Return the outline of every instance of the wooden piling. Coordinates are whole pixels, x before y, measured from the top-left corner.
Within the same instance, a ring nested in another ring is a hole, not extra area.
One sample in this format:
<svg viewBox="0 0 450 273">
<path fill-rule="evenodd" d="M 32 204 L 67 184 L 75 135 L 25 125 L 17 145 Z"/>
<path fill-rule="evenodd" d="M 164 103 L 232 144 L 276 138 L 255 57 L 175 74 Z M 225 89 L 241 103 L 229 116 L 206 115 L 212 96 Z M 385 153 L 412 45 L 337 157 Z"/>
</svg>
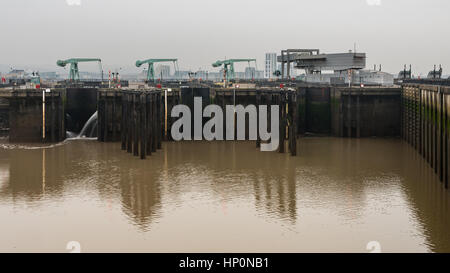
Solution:
<svg viewBox="0 0 450 273">
<path fill-rule="evenodd" d="M 152 112 L 151 112 L 153 108 L 151 102 L 151 95 L 147 93 L 145 94 L 146 108 L 146 113 L 147 117 L 146 121 L 147 133 L 146 153 L 150 156 L 152 152 Z"/>
<path fill-rule="evenodd" d="M 359 138 L 360 138 L 361 134 L 360 133 L 360 117 L 361 113 L 360 104 L 360 94 L 357 94 L 356 99 L 356 137 Z"/>
<path fill-rule="evenodd" d="M 443 174 L 442 181 L 447 188 L 448 180 L 448 141 L 447 124 L 448 120 L 447 113 L 447 98 L 446 91 L 444 91 L 442 95 L 442 168 L 443 168 L 442 172 Z"/>
<path fill-rule="evenodd" d="M 127 143 L 127 151 L 128 153 L 132 153 L 132 139 L 133 125 L 132 114 L 133 110 L 132 97 L 130 93 L 128 93 L 126 94 L 127 112 L 127 117 L 126 115 L 127 124 L 126 129 L 127 127 L 127 135 L 126 139 Z"/>
<path fill-rule="evenodd" d="M 120 125 L 121 131 L 121 148 L 122 150 L 126 150 L 126 138 L 127 124 L 126 119 L 127 109 L 126 97 L 124 93 L 121 94 L 122 107 L 121 126 Z"/>
<path fill-rule="evenodd" d="M 155 93 L 153 93 L 152 96 L 152 152 L 156 152 L 157 148 L 157 116 L 157 97 Z"/>
<path fill-rule="evenodd" d="M 285 98 L 284 100 L 285 95 L 285 91 L 280 91 L 278 94 L 279 113 L 279 153 L 284 153 L 285 151 L 285 142 L 286 124 L 285 126 L 286 111 Z"/>
<path fill-rule="evenodd" d="M 419 138 L 419 152 L 422 157 L 424 157 L 424 123 L 423 116 L 424 112 L 423 101 L 423 97 L 422 90 L 419 86 L 419 131 L 420 129 Z"/>
<path fill-rule="evenodd" d="M 438 115 L 438 93 L 434 91 L 433 98 L 433 133 L 434 151 L 433 149 L 434 157 L 434 170 L 437 175 L 438 172 L 438 163 L 439 165 L 438 158 L 438 121 L 437 123 Z"/>
<path fill-rule="evenodd" d="M 104 97 L 103 104 L 103 131 L 104 129 L 103 137 L 103 141 L 106 142 L 108 141 L 109 118 L 109 107 L 108 93 L 106 92 Z"/>
<path fill-rule="evenodd" d="M 438 163 L 439 163 L 438 167 L 438 171 L 439 177 L 441 182 L 443 182 L 443 125 L 444 127 L 443 120 L 443 95 L 440 87 L 439 86 L 438 93 L 438 100 L 439 98 L 438 107 L 438 158 Z"/>
<path fill-rule="evenodd" d="M 261 114 L 259 111 L 259 107 L 261 103 L 261 94 L 260 90 L 256 90 L 256 106 L 258 115 L 257 118 L 257 133 L 256 148 L 260 148 L 261 144 L 261 142 L 259 130 L 260 126 L 259 121 L 259 117 Z M 267 108 L 269 112 L 270 110 L 270 106 Z"/>
<path fill-rule="evenodd" d="M 55 117 L 56 115 L 55 102 L 55 98 L 52 91 L 51 93 L 50 91 L 51 105 L 51 121 L 50 119 L 51 124 L 50 127 L 51 125 L 50 131 L 51 129 L 51 142 L 56 142 L 56 121 Z"/>
<path fill-rule="evenodd" d="M 112 102 L 112 106 L 111 104 L 112 110 L 111 108 L 112 116 L 111 120 L 112 134 L 112 141 L 117 141 L 117 133 L 116 114 L 117 109 L 116 109 L 117 91 L 114 91 Z"/>
<path fill-rule="evenodd" d="M 297 91 L 291 93 L 290 106 L 289 108 L 291 120 L 290 125 L 290 134 L 289 138 L 290 144 L 290 150 L 291 156 L 296 156 L 297 154 L 297 133 L 298 123 L 297 125 L 298 119 L 297 114 L 298 110 L 297 95 Z"/>
<path fill-rule="evenodd" d="M 352 116 L 351 109 L 352 111 L 351 105 L 352 93 L 350 87 L 348 92 L 347 109 L 347 137 L 350 138 L 352 137 Z"/>
<path fill-rule="evenodd" d="M 162 123 L 163 110 L 162 105 L 162 97 L 160 92 L 158 92 L 157 97 L 157 102 L 158 100 L 157 107 L 157 116 L 156 114 L 157 122 L 157 149 L 161 149 L 162 147 L 162 136 L 163 132 Z"/>
<path fill-rule="evenodd" d="M 146 118 L 146 105 L 145 96 L 144 94 L 140 94 L 140 105 L 141 103 L 140 112 L 140 133 L 141 131 L 140 138 L 140 158 L 145 160 L 146 156 L 146 147 L 147 137 L 146 133 L 147 129 Z"/>
</svg>

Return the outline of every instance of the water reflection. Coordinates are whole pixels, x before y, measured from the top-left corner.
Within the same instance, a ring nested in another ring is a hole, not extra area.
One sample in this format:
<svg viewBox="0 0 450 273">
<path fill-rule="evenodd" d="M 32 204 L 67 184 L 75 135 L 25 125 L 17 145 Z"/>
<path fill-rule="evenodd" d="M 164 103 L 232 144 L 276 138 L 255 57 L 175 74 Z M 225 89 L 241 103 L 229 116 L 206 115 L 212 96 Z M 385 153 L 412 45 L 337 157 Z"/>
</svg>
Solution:
<svg viewBox="0 0 450 273">
<path fill-rule="evenodd" d="M 277 240 L 281 251 L 363 251 L 368 240 L 375 239 L 382 240 L 387 251 L 450 251 L 450 236 L 447 231 L 450 226 L 448 191 L 443 190 L 434 173 L 415 151 L 399 140 L 311 138 L 299 141 L 299 156 L 293 157 L 286 154 L 260 152 L 252 142 L 200 142 L 164 143 L 163 150 L 142 161 L 121 150 L 119 144 L 84 140 L 68 141 L 63 145 L 46 149 L 0 149 L 0 212 L 7 210 L 10 204 L 38 207 L 43 211 L 60 206 L 70 210 L 79 203 L 77 223 L 89 230 L 94 228 L 98 233 L 104 231 L 114 236 L 134 238 L 133 247 L 141 249 L 149 249 L 144 239 L 161 238 L 153 246 L 157 249 L 164 247 L 163 242 L 175 237 L 169 230 L 177 230 L 186 225 L 191 227 L 190 234 L 206 249 L 211 249 L 204 230 L 211 232 L 210 236 L 220 234 L 223 238 L 218 248 L 241 243 L 231 234 L 242 233 L 239 240 L 246 237 L 259 236 L 269 244 Z M 88 238 L 95 245 L 105 244 L 94 235 Z M 264 245 L 252 251 L 273 250 Z M 91 225 L 92 219 L 98 219 L 97 227 Z M 26 207 L 19 210 L 21 214 L 29 213 Z M 18 211 L 7 214 L 13 220 Z M 118 230 L 107 232 L 114 225 Z M 111 217 L 106 224 L 105 213 Z M 172 246 L 185 250 L 174 242 Z M 221 220 L 226 219 L 226 226 Z"/>
</svg>

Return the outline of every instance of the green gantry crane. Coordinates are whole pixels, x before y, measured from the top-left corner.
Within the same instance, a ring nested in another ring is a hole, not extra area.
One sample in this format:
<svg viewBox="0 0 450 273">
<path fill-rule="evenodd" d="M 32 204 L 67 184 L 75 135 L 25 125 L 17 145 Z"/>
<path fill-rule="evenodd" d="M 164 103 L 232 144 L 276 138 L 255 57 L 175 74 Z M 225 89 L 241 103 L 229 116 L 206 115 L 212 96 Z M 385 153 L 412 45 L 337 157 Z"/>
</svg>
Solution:
<svg viewBox="0 0 450 273">
<path fill-rule="evenodd" d="M 144 64 L 148 64 L 147 79 L 148 82 L 153 81 L 155 81 L 154 63 L 165 62 L 173 62 L 174 64 L 175 72 L 177 69 L 176 65 L 177 59 L 148 59 L 142 61 L 140 60 L 136 61 L 136 67 L 139 67 L 143 65 Z"/>
<path fill-rule="evenodd" d="M 66 67 L 67 64 L 70 64 L 69 76 L 69 80 L 73 80 L 75 81 L 79 80 L 79 74 L 78 63 L 83 62 L 99 62 L 100 68 L 101 66 L 101 59 L 95 58 L 70 58 L 72 59 L 63 60 L 59 60 L 57 61 L 57 65 L 61 67 Z M 104 74 L 103 73 L 102 69 L 100 69 L 102 74 Z"/>
<path fill-rule="evenodd" d="M 223 65 L 224 67 L 224 78 L 226 81 L 227 82 L 234 79 L 235 78 L 234 63 L 239 62 L 248 62 L 249 66 L 250 64 L 250 62 L 255 62 L 255 66 L 256 64 L 256 59 L 229 59 L 225 60 L 219 60 L 212 64 L 213 67 L 219 67 Z"/>
</svg>

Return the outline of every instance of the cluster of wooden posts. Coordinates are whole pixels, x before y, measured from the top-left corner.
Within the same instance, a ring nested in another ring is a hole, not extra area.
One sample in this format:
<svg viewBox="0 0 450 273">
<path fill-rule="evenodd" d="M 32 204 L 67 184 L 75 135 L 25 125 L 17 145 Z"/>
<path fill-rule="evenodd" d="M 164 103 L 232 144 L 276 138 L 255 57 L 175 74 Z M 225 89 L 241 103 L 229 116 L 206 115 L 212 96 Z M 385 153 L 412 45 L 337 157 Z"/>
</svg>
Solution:
<svg viewBox="0 0 450 273">
<path fill-rule="evenodd" d="M 250 104 L 254 104 L 258 110 L 260 105 L 267 105 L 268 112 L 267 119 L 268 129 L 272 131 L 270 105 L 279 105 L 279 132 L 280 144 L 278 149 L 279 153 L 284 153 L 286 148 L 285 145 L 286 140 L 288 143 L 288 150 L 292 156 L 297 156 L 297 140 L 299 129 L 298 121 L 299 121 L 298 115 L 299 111 L 298 94 L 296 90 L 287 90 L 259 89 L 253 90 L 225 89 L 214 90 L 214 103 L 222 107 L 222 110 L 225 111 L 225 105 L 241 105 L 246 106 Z M 259 135 L 259 119 L 258 117 L 256 147 L 260 147 L 261 141 Z M 246 130 L 248 133 L 248 122 L 246 122 Z"/>
<path fill-rule="evenodd" d="M 167 116 L 170 115 L 171 108 L 179 102 L 179 91 L 172 91 L 170 92 L 158 90 L 150 91 L 133 91 L 129 90 L 111 91 L 99 91 L 98 108 L 98 140 L 102 142 L 113 141 L 118 141 L 120 135 L 121 149 L 130 153 L 143 159 L 162 148 L 162 140 L 170 140 L 170 135 L 171 119 Z M 168 111 L 165 110 L 166 106 Z"/>
<path fill-rule="evenodd" d="M 140 156 L 141 159 L 145 159 L 147 155 L 150 155 L 158 149 L 161 149 L 162 133 L 162 120 L 161 93 L 153 91 L 154 92 L 122 92 L 122 112 L 121 125 L 123 129 L 121 132 L 121 148 L 129 153 L 133 153 L 134 156 Z"/>
<path fill-rule="evenodd" d="M 430 85 L 420 85 L 408 84 L 403 86 L 402 93 L 402 123 L 401 130 L 402 138 L 415 148 L 431 166 L 439 177 L 440 181 L 444 183 L 446 188 L 448 188 L 449 172 L 449 137 L 450 121 L 449 117 L 450 95 L 450 87 Z"/>
<path fill-rule="evenodd" d="M 107 90 L 99 91 L 98 102 L 98 140 L 102 142 L 113 141 L 121 141 L 121 149 L 143 159 L 160 149 L 162 140 L 171 140 L 171 126 L 174 121 L 170 116 L 171 111 L 174 106 L 181 103 L 181 92 L 178 88 L 173 90 L 135 91 L 127 90 L 115 91 Z M 284 90 L 237 90 L 223 89 L 214 91 L 215 96 L 212 100 L 215 104 L 222 106 L 225 112 L 225 105 L 241 105 L 246 106 L 253 103 L 259 110 L 259 105 L 268 105 L 268 130 L 271 126 L 270 105 L 279 105 L 279 135 L 280 139 L 279 152 L 285 153 L 285 142 L 288 141 L 288 150 L 292 156 L 297 156 L 298 114 L 297 92 Z M 259 148 L 261 143 L 258 131 L 258 136 L 256 144 Z M 248 122 L 246 122 L 247 129 L 248 133 Z"/>
</svg>

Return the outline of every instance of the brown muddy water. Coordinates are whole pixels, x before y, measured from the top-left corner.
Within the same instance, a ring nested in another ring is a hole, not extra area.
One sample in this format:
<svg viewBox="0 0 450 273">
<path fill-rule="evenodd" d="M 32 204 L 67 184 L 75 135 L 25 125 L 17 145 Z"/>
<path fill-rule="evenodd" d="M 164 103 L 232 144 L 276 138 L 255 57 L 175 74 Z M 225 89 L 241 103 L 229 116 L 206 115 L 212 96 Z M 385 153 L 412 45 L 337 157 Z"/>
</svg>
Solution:
<svg viewBox="0 0 450 273">
<path fill-rule="evenodd" d="M 298 145 L 299 156 L 295 157 L 274 152 L 261 152 L 255 148 L 254 142 L 193 142 L 163 143 L 163 149 L 144 161 L 120 150 L 120 143 L 100 143 L 94 140 L 70 140 L 61 144 L 44 148 L 25 145 L 0 144 L 0 252 L 70 252 L 66 248 L 70 241 L 78 241 L 83 252 L 368 252 L 367 244 L 372 241 L 378 242 L 382 252 L 450 252 L 450 196 L 429 167 L 416 152 L 400 139 L 373 139 L 301 138 Z"/>
</svg>

